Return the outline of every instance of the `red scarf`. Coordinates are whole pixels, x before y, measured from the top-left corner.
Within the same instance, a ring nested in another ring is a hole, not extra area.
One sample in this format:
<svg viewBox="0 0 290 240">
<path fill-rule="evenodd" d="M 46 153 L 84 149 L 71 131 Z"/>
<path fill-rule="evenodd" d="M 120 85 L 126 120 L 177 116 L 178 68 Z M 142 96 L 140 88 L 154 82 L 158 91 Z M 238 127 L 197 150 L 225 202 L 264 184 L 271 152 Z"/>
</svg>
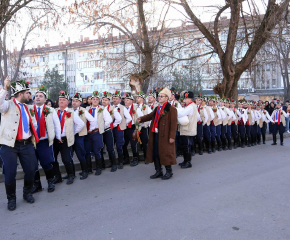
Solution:
<svg viewBox="0 0 290 240">
<path fill-rule="evenodd" d="M 281 111 L 280 109 L 278 112 L 278 125 L 280 125 L 280 121 Z"/>
<path fill-rule="evenodd" d="M 90 123 L 91 122 L 87 121 L 87 131 L 89 131 L 90 127 Z M 90 108 L 88 112 L 92 115 L 92 108 Z"/>
<path fill-rule="evenodd" d="M 198 108 L 198 113 L 200 113 L 200 106 L 202 105 L 199 105 Z M 201 121 L 198 121 L 198 124 L 201 124 Z"/>
<path fill-rule="evenodd" d="M 166 105 L 170 103 L 164 103 L 162 107 L 159 112 L 159 113 L 158 115 L 158 110 L 160 106 L 160 103 L 159 105 L 156 109 L 156 112 L 153 126 L 152 127 L 152 132 L 156 133 L 155 132 L 155 128 L 158 128 L 159 118 L 160 120 L 161 114 L 163 111 Z"/>
<path fill-rule="evenodd" d="M 45 105 L 43 107 L 41 116 L 39 126 L 38 125 L 39 131 L 39 137 L 45 137 L 46 131 L 46 124 L 45 117 L 44 113 Z M 37 125 L 39 120 L 38 117 L 38 113 L 36 107 L 36 105 L 34 105 L 35 117 L 36 117 Z"/>
<path fill-rule="evenodd" d="M 108 104 L 107 109 L 110 115 L 109 107 L 110 109 L 110 104 Z M 113 129 L 114 127 L 113 126 L 113 122 L 110 124 L 110 128 Z M 112 111 L 113 111 L 113 110 L 112 109 Z"/>
<path fill-rule="evenodd" d="M 18 131 L 16 138 L 18 140 L 22 140 L 23 138 L 22 120 L 21 110 L 15 99 L 13 99 L 13 100 L 15 104 L 18 108 L 20 113 L 20 118 L 19 122 Z M 30 129 L 31 130 L 33 135 L 34 135 L 36 142 L 36 143 L 39 142 L 39 139 L 36 131 L 33 125 L 33 123 L 27 107 L 25 104 L 23 104 L 27 112 L 29 117 Z"/>
<path fill-rule="evenodd" d="M 132 127 L 133 115 L 133 108 L 134 108 L 133 104 L 131 105 L 130 114 L 132 118 L 132 122 L 131 120 L 129 124 L 128 123 L 128 128 L 131 128 Z"/>
<path fill-rule="evenodd" d="M 63 133 L 63 129 L 65 121 L 66 111 L 64 110 L 62 115 L 61 124 L 61 133 Z M 60 115 L 60 110 L 58 110 L 58 118 Z"/>
</svg>

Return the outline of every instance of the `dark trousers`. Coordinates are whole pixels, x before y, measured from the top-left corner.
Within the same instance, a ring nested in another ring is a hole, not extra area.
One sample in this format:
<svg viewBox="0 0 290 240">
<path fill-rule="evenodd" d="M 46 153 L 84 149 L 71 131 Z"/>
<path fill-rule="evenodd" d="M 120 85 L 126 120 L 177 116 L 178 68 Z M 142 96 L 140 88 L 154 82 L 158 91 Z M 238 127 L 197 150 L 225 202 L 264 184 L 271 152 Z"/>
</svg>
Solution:
<svg viewBox="0 0 290 240">
<path fill-rule="evenodd" d="M 246 129 L 244 124 L 240 124 L 239 126 L 238 124 L 238 133 L 241 139 L 245 139 Z"/>
<path fill-rule="evenodd" d="M 227 127 L 227 125 L 220 124 L 222 125 L 220 125 L 221 127 L 221 139 L 224 140 L 226 139 Z"/>
<path fill-rule="evenodd" d="M 226 125 L 226 130 L 227 128 L 226 133 L 226 137 L 229 143 L 231 140 L 231 125 Z"/>
<path fill-rule="evenodd" d="M 125 142 L 123 146 L 123 153 L 125 158 L 129 157 L 129 154 L 127 148 L 130 141 L 130 143 L 133 154 L 134 157 L 138 157 L 138 141 L 134 141 L 132 136 L 134 131 L 135 131 L 135 125 L 134 125 L 130 128 L 126 128 L 128 129 L 124 130 L 124 138 Z"/>
<path fill-rule="evenodd" d="M 52 169 L 53 165 L 51 165 L 55 162 L 53 149 L 53 145 L 49 146 L 49 142 L 48 139 L 44 139 L 46 140 L 42 140 L 37 143 L 35 151 L 36 155 L 37 158 L 40 163 L 40 164 L 44 170 L 45 171 Z"/>
<path fill-rule="evenodd" d="M 206 141 L 211 141 L 211 140 L 210 125 L 209 127 L 206 123 L 203 127 L 203 136 Z"/>
<path fill-rule="evenodd" d="M 231 132 L 235 142 L 238 142 L 238 129 L 236 124 L 234 123 L 232 123 L 231 126 Z"/>
<path fill-rule="evenodd" d="M 267 123 L 269 124 L 269 134 L 272 134 L 273 129 L 273 125 L 272 122 Z"/>
<path fill-rule="evenodd" d="M 10 184 L 15 183 L 16 179 L 17 167 L 17 157 L 19 157 L 20 162 L 24 172 L 25 173 L 24 178 L 26 180 L 34 180 L 34 175 L 38 168 L 38 165 L 36 157 L 34 148 L 32 143 L 25 145 L 15 144 L 14 148 L 4 145 L 0 146 L 0 156 L 2 163 L 3 172 L 5 181 L 5 184 Z"/>
<path fill-rule="evenodd" d="M 117 126 L 113 130 L 114 142 L 116 145 L 118 155 L 119 154 L 123 154 L 124 137 L 124 131 L 119 131 Z"/>
<path fill-rule="evenodd" d="M 272 129 L 273 135 L 277 135 L 278 131 L 280 136 L 284 134 L 285 130 L 285 128 L 282 123 L 282 121 L 279 126 L 278 123 L 272 124 L 271 122 L 272 126 Z"/>
<path fill-rule="evenodd" d="M 201 144 L 202 143 L 203 129 L 202 123 L 199 124 L 198 122 L 197 127 L 197 133 L 196 138 L 197 142 Z"/>
<path fill-rule="evenodd" d="M 183 153 L 191 153 L 191 146 L 194 145 L 194 137 L 192 136 L 186 136 L 180 135 L 180 140 L 181 146 Z"/>
<path fill-rule="evenodd" d="M 249 139 L 251 139 L 251 127 L 253 127 L 249 125 L 245 125 L 246 132 L 246 136 L 247 136 L 249 142 Z"/>
<path fill-rule="evenodd" d="M 100 159 L 102 158 L 101 154 L 101 150 L 103 147 L 103 138 L 102 134 L 99 133 L 99 131 L 91 134 L 88 134 L 85 138 L 85 146 L 86 156 L 90 157 L 92 152 L 93 152 L 95 156 L 96 159 Z"/>
<path fill-rule="evenodd" d="M 258 127 L 256 122 L 255 124 L 251 126 L 251 136 L 255 138 L 257 134 L 257 129 Z"/>
<path fill-rule="evenodd" d="M 86 160 L 85 155 L 86 153 L 84 144 L 84 140 L 85 136 L 79 136 L 77 133 L 75 136 L 75 142 L 73 146 L 72 147 L 72 156 L 74 151 L 75 152 L 80 162 L 85 162 Z"/>
<path fill-rule="evenodd" d="M 68 147 L 68 144 L 66 138 L 63 138 L 63 143 L 60 143 L 57 139 L 54 141 L 53 148 L 55 161 L 53 164 L 54 175 L 60 175 L 59 164 L 57 160 L 58 155 L 60 152 L 62 161 L 65 166 L 69 166 L 73 164 L 72 149 L 72 147 Z"/>
<path fill-rule="evenodd" d="M 148 143 L 148 137 L 149 139 L 148 132 L 148 128 L 146 128 L 142 127 L 140 135 L 140 137 L 142 144 L 142 149 L 144 154 L 144 158 L 146 158 L 146 155 Z"/>
<path fill-rule="evenodd" d="M 261 129 L 261 133 L 263 138 L 263 141 L 265 141 L 266 132 L 267 128 L 267 123 L 265 122 L 264 121 L 263 126 Z"/>
<path fill-rule="evenodd" d="M 216 126 L 216 140 L 219 142 L 221 139 L 221 125 L 222 124 Z"/>
<path fill-rule="evenodd" d="M 156 171 L 161 170 L 162 170 L 162 169 L 159 156 L 159 145 L 158 147 L 159 142 L 159 138 L 157 133 L 153 133 L 153 158 L 155 169 Z"/>
<path fill-rule="evenodd" d="M 105 146 L 106 144 L 106 148 L 107 150 L 109 155 L 115 155 L 114 146 L 114 139 L 112 130 L 108 130 L 103 133 L 103 141 Z"/>
<path fill-rule="evenodd" d="M 215 141 L 216 139 L 216 127 L 217 126 L 213 125 L 212 120 L 209 127 L 210 127 L 210 129 L 211 141 Z"/>
</svg>

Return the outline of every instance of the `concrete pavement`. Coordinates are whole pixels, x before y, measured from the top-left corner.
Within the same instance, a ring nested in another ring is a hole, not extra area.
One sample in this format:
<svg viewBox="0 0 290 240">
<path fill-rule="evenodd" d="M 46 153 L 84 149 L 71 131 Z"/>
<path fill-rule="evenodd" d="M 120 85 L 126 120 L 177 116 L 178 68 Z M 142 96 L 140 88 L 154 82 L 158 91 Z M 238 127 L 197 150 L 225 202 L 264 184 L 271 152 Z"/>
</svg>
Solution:
<svg viewBox="0 0 290 240">
<path fill-rule="evenodd" d="M 45 180 L 42 176 L 42 180 L 45 190 L 34 195 L 36 201 L 33 205 L 22 201 L 22 180 L 17 181 L 17 209 L 13 212 L 8 212 L 4 184 L 0 183 L 0 227 L 1 239 L 109 239 L 135 240 L 140 239 L 219 239 L 224 240 L 251 239 L 290 239 L 290 160 L 289 156 L 290 138 L 285 140 L 285 146 L 270 146 L 271 140 L 264 145 L 243 149 L 239 148 L 235 150 L 193 157 L 193 169 L 181 169 L 177 166 L 173 167 L 174 177 L 168 181 L 148 179 L 150 175 L 154 173 L 154 164 L 146 165 L 142 162 L 135 168 L 127 166 L 113 174 L 106 169 L 101 176 L 90 175 L 88 179 L 81 181 L 77 178 L 73 185 L 67 186 L 65 182 L 56 185 L 56 192 L 47 194 Z"/>
</svg>

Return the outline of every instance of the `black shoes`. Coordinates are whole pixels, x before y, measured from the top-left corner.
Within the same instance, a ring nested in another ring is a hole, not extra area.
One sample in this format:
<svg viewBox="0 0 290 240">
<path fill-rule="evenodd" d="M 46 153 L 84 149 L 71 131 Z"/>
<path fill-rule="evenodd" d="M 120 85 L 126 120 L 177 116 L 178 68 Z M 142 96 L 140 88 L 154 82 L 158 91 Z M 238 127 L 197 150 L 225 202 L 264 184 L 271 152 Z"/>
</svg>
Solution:
<svg viewBox="0 0 290 240">
<path fill-rule="evenodd" d="M 118 168 L 117 169 L 117 165 L 113 165 L 110 171 L 112 172 L 116 172 Z"/>
<path fill-rule="evenodd" d="M 43 190 L 40 178 L 40 175 L 38 169 L 35 174 L 33 186 L 31 192 L 33 194 L 39 192 Z"/>
<path fill-rule="evenodd" d="M 95 174 L 96 176 L 101 175 L 102 171 L 101 167 L 102 165 L 102 159 L 96 159 L 96 170 Z"/>
<path fill-rule="evenodd" d="M 171 165 L 169 166 L 165 166 L 166 170 L 165 176 L 164 174 L 161 178 L 162 180 L 166 180 L 170 179 L 173 175 Z"/>
<path fill-rule="evenodd" d="M 96 176 L 101 175 L 102 171 L 102 169 L 100 168 L 96 168 L 95 176 L 96 174 Z"/>
<path fill-rule="evenodd" d="M 68 176 L 66 184 L 68 185 L 73 184 L 74 180 L 74 173 L 72 164 L 70 165 L 65 166 L 67 173 Z"/>
<path fill-rule="evenodd" d="M 83 180 L 87 178 L 88 177 L 88 173 L 87 162 L 80 162 L 81 167 L 82 171 L 81 173 L 80 180 Z"/>
<path fill-rule="evenodd" d="M 8 202 L 7 205 L 7 209 L 10 211 L 12 211 L 16 209 L 16 182 L 15 182 L 11 184 L 5 184 L 6 193 Z"/>
<path fill-rule="evenodd" d="M 191 153 L 187 153 L 185 152 L 183 153 L 184 157 L 184 162 L 181 166 L 182 169 L 190 168 L 192 167 L 191 160 Z"/>
<path fill-rule="evenodd" d="M 276 144 L 278 143 L 274 142 L 270 145 L 278 145 Z"/>
<path fill-rule="evenodd" d="M 123 169 L 123 163 L 119 163 L 118 169 Z"/>
<path fill-rule="evenodd" d="M 62 182 L 62 178 L 61 175 L 55 175 L 52 182 L 54 184 L 61 183 Z"/>
<path fill-rule="evenodd" d="M 150 179 L 154 179 L 163 177 L 163 174 L 162 169 L 156 170 L 156 173 L 155 174 L 150 176 Z"/>
<path fill-rule="evenodd" d="M 138 158 L 136 157 L 134 157 L 130 163 L 130 166 L 133 167 L 138 165 Z"/>
<path fill-rule="evenodd" d="M 24 180 L 23 195 L 23 199 L 27 201 L 27 202 L 32 204 L 33 202 L 34 204 L 34 199 L 31 192 L 33 185 L 34 180 Z"/>
</svg>

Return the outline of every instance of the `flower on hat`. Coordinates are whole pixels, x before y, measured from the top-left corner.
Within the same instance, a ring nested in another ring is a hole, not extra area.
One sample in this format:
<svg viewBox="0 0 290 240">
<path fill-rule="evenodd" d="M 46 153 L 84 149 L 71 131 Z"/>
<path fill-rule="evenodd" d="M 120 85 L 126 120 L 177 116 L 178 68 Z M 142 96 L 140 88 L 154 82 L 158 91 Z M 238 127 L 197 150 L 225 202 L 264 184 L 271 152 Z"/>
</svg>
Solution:
<svg viewBox="0 0 290 240">
<path fill-rule="evenodd" d="M 39 87 L 42 89 L 43 89 L 43 86 Z"/>
<path fill-rule="evenodd" d="M 104 94 L 106 95 L 107 93 L 105 90 Z"/>
<path fill-rule="evenodd" d="M 62 90 L 59 92 L 63 94 L 65 92 Z"/>
<path fill-rule="evenodd" d="M 29 82 L 26 83 L 29 84 Z"/>
<path fill-rule="evenodd" d="M 185 97 L 188 97 L 188 93 L 185 93 Z"/>
</svg>

